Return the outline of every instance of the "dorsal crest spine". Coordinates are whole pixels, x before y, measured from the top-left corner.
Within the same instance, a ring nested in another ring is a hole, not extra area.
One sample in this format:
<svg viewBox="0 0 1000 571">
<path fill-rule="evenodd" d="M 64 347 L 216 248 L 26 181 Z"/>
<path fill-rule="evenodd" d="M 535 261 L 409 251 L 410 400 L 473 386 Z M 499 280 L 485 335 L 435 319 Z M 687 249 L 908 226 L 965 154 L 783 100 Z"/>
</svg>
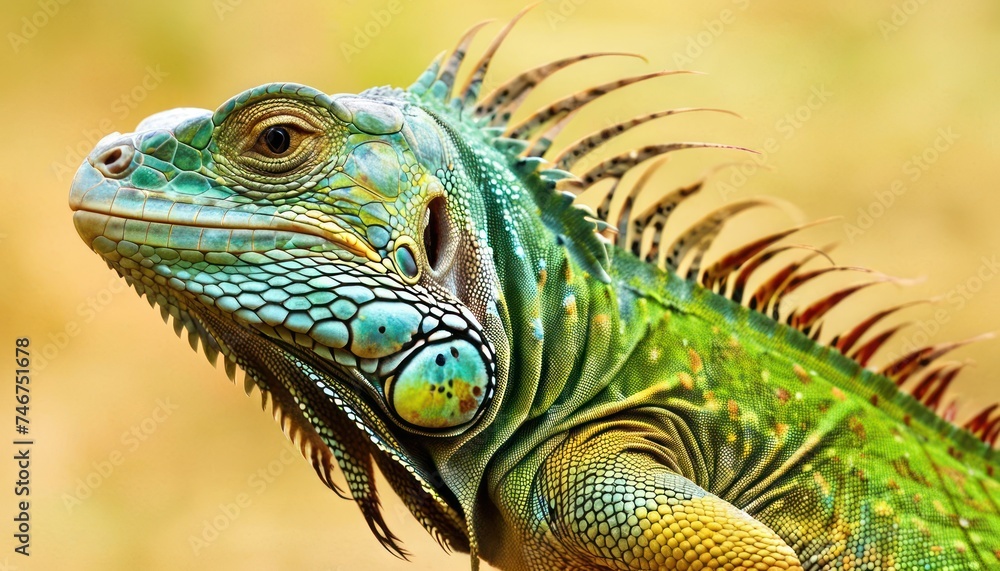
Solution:
<svg viewBox="0 0 1000 571">
<path fill-rule="evenodd" d="M 599 52 L 567 57 L 533 68 L 504 82 L 487 95 L 479 94 L 491 62 L 516 22 L 530 10 L 530 5 L 508 22 L 490 44 L 460 88 L 455 91 L 456 76 L 476 33 L 489 22 L 479 23 L 468 31 L 449 55 L 440 54 L 408 90 L 425 103 L 477 128 L 485 141 L 508 158 L 512 170 L 534 191 L 543 221 L 586 273 L 607 282 L 610 261 L 618 250 L 628 252 L 668 272 L 746 306 L 821 342 L 824 317 L 854 294 L 877 284 L 901 282 L 884 276 L 836 290 L 801 308 L 784 309 L 781 302 L 793 291 L 830 273 L 870 270 L 834 265 L 818 269 L 803 269 L 816 258 L 827 257 L 832 246 L 820 248 L 780 242 L 799 231 L 827 220 L 797 226 L 756 239 L 709 262 L 705 255 L 730 217 L 767 202 L 756 199 L 726 205 L 712 212 L 667 242 L 667 221 L 680 204 L 703 188 L 705 178 L 665 193 L 641 212 L 633 208 L 637 198 L 673 151 L 700 148 L 717 148 L 754 152 L 744 148 L 716 143 L 680 142 L 644 146 L 606 159 L 581 174 L 572 172 L 582 158 L 628 130 L 652 120 L 692 111 L 732 112 L 707 108 L 678 108 L 651 113 L 606 127 L 554 151 L 553 140 L 582 108 L 607 93 L 652 78 L 693 72 L 685 70 L 660 71 L 608 82 L 542 107 L 515 125 L 510 120 L 541 81 L 576 63 L 607 56 L 642 57 L 625 52 Z M 913 399 L 937 412 L 948 389 L 965 364 L 939 363 L 939 358 L 968 343 L 988 338 L 981 336 L 969 340 L 921 348 L 881 367 L 880 374 L 902 386 L 914 378 Z M 845 331 L 830 336 L 829 345 L 865 368 L 906 323 L 875 331 L 876 325 L 887 317 L 925 302 L 915 301 L 880 311 Z M 992 447 L 1000 437 L 1000 412 L 992 405 L 964 424 L 964 428 Z M 756 289 L 748 290 L 751 279 L 761 276 L 767 263 L 803 248 L 811 251 L 765 276 Z M 576 200 L 584 192 L 611 181 L 599 194 L 596 212 Z M 940 416 L 945 420 L 954 421 L 954 402 Z M 626 177 L 636 178 L 632 184 L 621 184 Z"/>
</svg>

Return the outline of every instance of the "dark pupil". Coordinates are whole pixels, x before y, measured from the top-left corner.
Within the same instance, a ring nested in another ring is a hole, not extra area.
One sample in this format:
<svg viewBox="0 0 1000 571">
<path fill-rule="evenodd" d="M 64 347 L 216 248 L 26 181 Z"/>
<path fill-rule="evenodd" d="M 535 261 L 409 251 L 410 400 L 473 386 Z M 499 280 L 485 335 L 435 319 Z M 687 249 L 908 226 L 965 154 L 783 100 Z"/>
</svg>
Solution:
<svg viewBox="0 0 1000 571">
<path fill-rule="evenodd" d="M 290 145 L 290 136 L 286 128 L 279 126 L 273 126 L 266 129 L 264 133 L 264 141 L 270 151 L 276 154 L 281 154 L 287 151 Z"/>
</svg>

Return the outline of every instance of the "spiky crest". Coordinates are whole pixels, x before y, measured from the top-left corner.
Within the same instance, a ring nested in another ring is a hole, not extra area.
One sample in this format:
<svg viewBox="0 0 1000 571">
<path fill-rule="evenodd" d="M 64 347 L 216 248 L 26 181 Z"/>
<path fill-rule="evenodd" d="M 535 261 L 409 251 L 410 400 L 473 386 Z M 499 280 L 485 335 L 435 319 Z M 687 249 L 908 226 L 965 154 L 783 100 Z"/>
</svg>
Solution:
<svg viewBox="0 0 1000 571">
<path fill-rule="evenodd" d="M 579 175 L 572 172 L 581 159 L 628 130 L 656 119 L 690 111 L 728 111 L 704 108 L 682 108 L 651 113 L 601 129 L 553 152 L 553 141 L 582 107 L 607 93 L 648 79 L 691 72 L 684 70 L 654 72 L 604 83 L 543 106 L 514 125 L 510 119 L 540 82 L 572 64 L 599 57 L 615 55 L 642 57 L 622 52 L 598 52 L 563 58 L 517 75 L 481 98 L 479 93 L 496 52 L 531 5 L 516 15 L 496 36 L 453 99 L 452 92 L 456 74 L 474 34 L 485 24 L 479 24 L 468 31 L 448 58 L 438 57 L 409 90 L 426 101 L 449 104 L 457 119 L 479 125 L 485 138 L 507 155 L 518 175 L 540 182 L 549 192 L 536 196 L 548 228 L 567 239 L 567 246 L 584 269 L 600 279 L 609 280 L 606 270 L 616 248 L 627 251 L 666 270 L 784 323 L 820 342 L 823 318 L 853 295 L 874 285 L 902 282 L 885 276 L 839 289 L 800 308 L 791 308 L 781 320 L 781 303 L 802 286 L 834 273 L 849 271 L 873 273 L 868 269 L 835 265 L 806 271 L 805 267 L 818 257 L 829 259 L 830 246 L 822 248 L 779 244 L 789 236 L 826 220 L 789 228 L 755 239 L 707 264 L 703 261 L 715 238 L 732 215 L 767 202 L 755 199 L 723 206 L 677 234 L 664 252 L 659 249 L 666 236 L 666 223 L 676 208 L 705 185 L 706 175 L 690 184 L 665 192 L 640 212 L 633 209 L 637 199 L 673 151 L 696 148 L 745 149 L 716 143 L 684 142 L 649 145 L 605 159 Z M 901 386 L 919 374 L 912 397 L 937 412 L 955 377 L 967 364 L 938 362 L 942 356 L 971 342 L 989 338 L 983 335 L 966 341 L 940 344 L 917 349 L 882 367 L 881 373 Z M 877 312 L 827 341 L 830 346 L 865 367 L 906 322 L 873 333 L 874 326 L 894 314 L 932 300 L 905 303 Z M 964 428 L 991 446 L 1000 438 L 1000 405 L 991 405 L 965 423 Z M 748 296 L 750 280 L 763 273 L 767 263 L 796 249 L 813 250 L 764 277 Z M 576 197 L 607 181 L 612 181 L 599 195 L 596 213 L 578 202 Z M 939 416 L 953 422 L 957 407 L 953 399 Z M 682 262 L 689 260 L 685 273 L 679 273 Z M 628 176 L 636 179 L 629 185 L 621 184 Z"/>
</svg>

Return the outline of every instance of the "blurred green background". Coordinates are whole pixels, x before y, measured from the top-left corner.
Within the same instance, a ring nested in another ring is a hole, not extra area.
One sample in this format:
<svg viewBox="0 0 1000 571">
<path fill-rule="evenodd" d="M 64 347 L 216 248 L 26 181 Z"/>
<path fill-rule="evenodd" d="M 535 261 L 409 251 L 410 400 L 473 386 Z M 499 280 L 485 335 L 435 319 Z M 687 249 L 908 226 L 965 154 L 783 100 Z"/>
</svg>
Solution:
<svg viewBox="0 0 1000 571">
<path fill-rule="evenodd" d="M 215 107 L 237 92 L 268 81 L 297 81 L 331 92 L 355 92 L 373 85 L 408 85 L 436 53 L 452 46 L 464 29 L 484 18 L 508 19 L 525 0 L 482 2 L 395 0 L 126 2 L 71 0 L 9 0 L 0 9 L 3 133 L 0 137 L 0 285 L 0 337 L 9 347 L 18 336 L 31 336 L 35 357 L 32 399 L 32 556 L 13 554 L 14 462 L 1 461 L 2 569 L 468 569 L 467 557 L 445 555 L 390 494 L 385 497 L 387 520 L 414 555 L 409 565 L 380 549 L 354 505 L 327 491 L 258 406 L 190 349 L 77 238 L 66 201 L 71 175 L 95 141 L 109 131 L 128 131 L 150 113 L 177 106 Z M 525 111 L 595 82 L 656 69 L 691 68 L 709 75 L 660 78 L 615 94 L 583 112 L 561 141 L 650 110 L 684 106 L 723 107 L 740 113 L 745 119 L 706 113 L 674 117 L 642 127 L 611 149 L 667 140 L 708 140 L 748 146 L 767 153 L 740 168 L 719 171 L 684 213 L 688 221 L 727 200 L 767 194 L 800 206 L 799 221 L 839 214 L 843 219 L 802 235 L 803 243 L 844 242 L 834 255 L 838 263 L 869 266 L 897 276 L 928 278 L 910 289 L 880 285 L 832 318 L 828 334 L 875 308 L 903 299 L 950 294 L 938 307 L 908 313 L 917 323 L 900 341 L 951 340 L 998 328 L 1000 284 L 994 259 L 1000 252 L 996 171 L 1000 150 L 1000 4 L 992 0 L 953 2 L 924 0 L 828 2 L 713 0 L 703 2 L 544 0 L 518 27 L 496 59 L 490 84 L 543 61 L 587 50 L 625 50 L 648 55 L 649 63 L 621 58 L 584 63 L 548 81 L 525 106 Z M 965 414 L 999 396 L 1000 352 L 996 341 L 965 348 L 954 356 L 980 363 L 957 382 Z M 688 182 L 712 165 L 747 158 L 733 151 L 689 151 L 676 155 L 656 181 L 664 188 Z M 774 209 L 741 217 L 721 239 L 727 244 L 786 225 L 790 216 Z M 13 387 L 8 381 L 0 402 L 0 433 L 13 436 Z M 845 274 L 801 293 L 801 300 L 861 278 Z M 499 22 L 479 37 L 472 53 L 481 51 Z"/>
</svg>

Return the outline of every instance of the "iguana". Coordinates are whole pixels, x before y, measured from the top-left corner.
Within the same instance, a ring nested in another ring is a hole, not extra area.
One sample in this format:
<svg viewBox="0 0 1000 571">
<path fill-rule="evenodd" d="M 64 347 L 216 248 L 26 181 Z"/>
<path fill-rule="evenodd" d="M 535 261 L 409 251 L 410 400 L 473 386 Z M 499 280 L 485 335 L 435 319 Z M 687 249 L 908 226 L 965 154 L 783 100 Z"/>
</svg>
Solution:
<svg viewBox="0 0 1000 571">
<path fill-rule="evenodd" d="M 824 315 L 865 284 L 844 288 L 795 310 L 783 310 L 780 302 L 806 282 L 842 268 L 804 266 L 823 250 L 802 251 L 783 240 L 799 228 L 767 235 L 710 262 L 704 256 L 725 221 L 758 201 L 730 202 L 671 240 L 664 224 L 703 181 L 663 193 L 643 210 L 632 207 L 666 154 L 721 144 L 657 143 L 609 158 L 581 173 L 577 162 L 623 131 L 657 118 L 696 109 L 674 109 L 614 124 L 556 151 L 552 141 L 578 109 L 608 92 L 673 71 L 616 80 L 561 99 L 514 123 L 510 118 L 537 84 L 566 66 L 614 53 L 592 53 L 561 59 L 512 78 L 484 96 L 480 92 L 491 60 L 519 15 L 500 32 L 462 83 L 455 79 L 478 25 L 406 89 L 384 87 L 335 96 L 298 84 L 272 83 L 242 92 L 213 111 L 185 108 L 150 116 L 130 134 L 112 134 L 101 140 L 74 177 L 70 198 L 75 226 L 85 242 L 214 363 L 220 354 L 231 379 L 242 368 L 248 395 L 255 386 L 281 427 L 333 490 L 336 465 L 377 540 L 398 556 L 406 553 L 382 517 L 374 483 L 376 465 L 418 521 L 443 545 L 506 570 L 597 569 L 1000 569 L 1000 489 L 994 445 L 1000 430 L 995 404 L 959 429 L 943 398 L 962 365 L 938 361 L 959 342 L 922 348 L 871 371 L 871 358 L 898 329 L 876 326 L 907 304 L 881 311 L 824 344 L 819 334 Z M 599 196 L 597 209 L 582 208 L 575 199 L 588 188 Z"/>
</svg>

